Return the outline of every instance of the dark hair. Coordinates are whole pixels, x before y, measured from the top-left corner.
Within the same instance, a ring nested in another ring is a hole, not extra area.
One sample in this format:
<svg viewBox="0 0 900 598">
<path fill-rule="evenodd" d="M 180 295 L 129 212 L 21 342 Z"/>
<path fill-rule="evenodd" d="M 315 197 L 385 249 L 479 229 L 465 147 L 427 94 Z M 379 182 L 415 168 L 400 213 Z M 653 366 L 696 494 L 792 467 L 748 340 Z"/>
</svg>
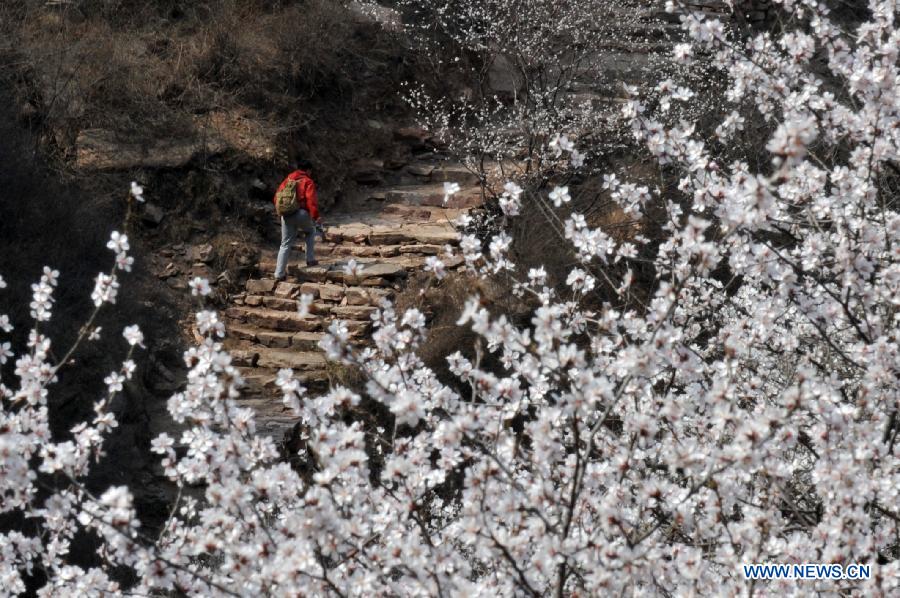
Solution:
<svg viewBox="0 0 900 598">
<path fill-rule="evenodd" d="M 294 162 L 294 166 L 296 170 L 312 171 L 313 167 L 312 163 L 308 160 L 304 159 L 299 159 Z"/>
</svg>

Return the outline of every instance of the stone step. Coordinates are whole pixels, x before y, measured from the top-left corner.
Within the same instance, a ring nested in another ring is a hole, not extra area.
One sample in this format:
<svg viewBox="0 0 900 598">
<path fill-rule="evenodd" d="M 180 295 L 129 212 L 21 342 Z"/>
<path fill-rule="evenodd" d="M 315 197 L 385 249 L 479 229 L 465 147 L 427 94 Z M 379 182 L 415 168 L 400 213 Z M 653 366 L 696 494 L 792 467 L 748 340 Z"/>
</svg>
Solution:
<svg viewBox="0 0 900 598">
<path fill-rule="evenodd" d="M 375 310 L 379 300 L 376 295 L 363 292 L 351 294 L 355 298 L 353 303 L 341 301 L 339 304 L 322 302 L 315 302 L 309 306 L 309 313 L 314 316 L 318 316 L 328 320 L 333 319 L 368 319 L 368 314 Z M 256 307 L 262 304 L 267 310 L 289 313 L 298 313 L 298 304 L 296 300 L 289 300 L 270 297 L 250 296 L 244 299 L 245 306 Z M 358 313 L 366 315 L 357 316 L 353 315 Z M 250 298 L 255 301 L 249 303 Z"/>
<path fill-rule="evenodd" d="M 288 348 L 268 347 L 243 341 L 239 341 L 236 345 L 227 348 L 232 357 L 232 361 L 237 367 L 269 369 L 275 371 L 285 368 L 291 369 L 297 372 L 323 372 L 326 368 L 326 359 L 322 351 L 307 351 L 293 350 Z"/>
<path fill-rule="evenodd" d="M 350 259 L 323 259 L 318 266 L 309 267 L 302 264 L 289 264 L 287 274 L 300 282 L 320 282 L 343 283 L 358 286 L 388 287 L 407 276 L 407 271 L 421 269 L 425 263 L 425 258 L 420 256 L 401 255 L 394 259 L 388 258 L 371 259 L 367 258 L 354 258 L 361 269 L 354 275 L 345 274 L 344 268 Z M 264 274 L 273 274 L 275 269 L 275 254 L 262 257 L 258 265 L 259 271 Z"/>
<path fill-rule="evenodd" d="M 407 245 L 386 245 L 376 246 L 353 244 L 338 244 L 325 248 L 316 248 L 317 257 L 325 256 L 336 257 L 359 257 L 364 258 L 393 257 L 402 254 L 426 256 L 437 255 L 443 252 L 443 247 L 439 245 L 429 244 L 412 243 Z"/>
<path fill-rule="evenodd" d="M 447 244 L 454 245 L 458 244 L 458 232 L 448 223 L 408 224 L 386 225 L 371 225 L 360 222 L 356 222 L 339 225 L 329 228 L 325 237 L 335 243 L 353 243 L 375 245 L 430 244 L 443 246 Z"/>
<path fill-rule="evenodd" d="M 455 182 L 463 186 L 475 186 L 480 184 L 480 177 L 465 166 L 460 164 L 447 164 L 438 166 L 431 174 L 430 180 L 437 183 L 450 182 Z"/>
<path fill-rule="evenodd" d="M 268 333 L 290 333 L 289 347 L 303 347 L 315 349 L 321 337 L 302 335 L 298 333 L 316 333 L 326 330 L 334 319 L 344 320 L 351 338 L 363 338 L 372 327 L 370 315 L 377 308 L 367 305 L 347 305 L 333 308 L 336 313 L 325 315 L 314 315 L 303 318 L 296 312 L 237 306 L 229 307 L 225 312 L 228 330 L 239 328 L 242 334 L 236 338 L 278 348 L 285 344 L 287 335 L 272 335 Z M 244 356 L 249 360 L 253 356 Z"/>
<path fill-rule="evenodd" d="M 287 368 L 297 371 L 311 371 L 324 370 L 326 365 L 326 360 L 324 354 L 320 352 L 307 352 L 268 348 L 261 348 L 259 352 L 259 357 L 256 363 L 257 367 L 276 369 Z"/>
<path fill-rule="evenodd" d="M 480 187 L 464 187 L 457 194 L 451 195 L 445 203 L 445 193 L 443 184 L 397 187 L 386 192 L 386 202 L 420 206 L 444 206 L 452 208 L 470 208 L 482 205 L 482 195 Z"/>
<path fill-rule="evenodd" d="M 242 305 L 250 307 L 262 307 L 268 309 L 289 312 L 298 312 L 299 302 L 295 299 L 287 299 L 269 296 L 249 295 L 240 300 L 235 300 L 235 305 Z M 327 316 L 331 311 L 333 305 L 326 303 L 314 303 L 309 306 L 309 314 Z"/>
<path fill-rule="evenodd" d="M 424 181 L 442 184 L 437 186 L 443 195 L 443 182 L 455 182 L 464 187 L 471 187 L 479 185 L 481 179 L 478 175 L 462 164 L 456 163 L 413 163 L 404 168 L 406 172 Z M 475 189 L 471 189 L 466 191 L 474 193 Z"/>
<path fill-rule="evenodd" d="M 347 320 L 367 320 L 371 319 L 371 314 L 377 311 L 377 307 L 365 305 L 358 305 L 354 306 L 342 306 L 333 308 L 332 312 L 335 318 Z"/>
<path fill-rule="evenodd" d="M 256 308 L 240 306 L 234 306 L 225 310 L 225 317 L 238 323 L 268 330 L 291 332 L 314 332 L 322 329 L 324 321 L 323 317 L 310 316 L 302 317 L 296 312 L 282 311 L 263 308 Z"/>
<path fill-rule="evenodd" d="M 270 400 L 280 398 L 276 393 L 280 392 L 275 382 L 279 370 L 261 367 L 237 367 L 245 382 L 244 392 L 242 396 L 249 398 L 260 395 L 268 395 Z M 314 370 L 294 371 L 294 377 L 308 388 L 321 388 L 328 384 L 328 375 L 325 369 Z"/>
<path fill-rule="evenodd" d="M 265 328 L 241 324 L 230 324 L 227 328 L 228 334 L 233 340 L 231 344 L 238 341 L 243 341 L 272 348 L 286 348 L 291 347 L 299 350 L 310 351 L 315 351 L 319 350 L 318 344 L 325 333 L 313 332 L 275 331 Z"/>
<path fill-rule="evenodd" d="M 391 290 L 369 287 L 347 286 L 328 283 L 308 283 L 300 284 L 301 293 L 309 294 L 323 302 L 353 305 L 377 305 L 383 298 L 391 298 L 395 295 Z"/>
<path fill-rule="evenodd" d="M 354 306 L 378 306 L 382 299 L 391 299 L 394 295 L 392 290 L 373 287 L 347 286 L 339 284 L 310 282 L 298 283 L 290 283 L 284 282 L 279 285 L 292 286 L 293 290 L 290 295 L 291 299 L 260 295 L 243 294 L 234 298 L 235 304 L 240 306 L 257 307 L 287 311 L 297 311 L 298 305 L 296 298 L 303 294 L 308 294 L 320 301 L 314 301 L 310 308 L 310 313 L 318 315 L 328 315 L 336 304 Z M 237 336 L 250 339 L 253 329 L 237 326 L 233 329 Z M 249 280 L 248 287 L 258 288 L 257 280 Z"/>
</svg>

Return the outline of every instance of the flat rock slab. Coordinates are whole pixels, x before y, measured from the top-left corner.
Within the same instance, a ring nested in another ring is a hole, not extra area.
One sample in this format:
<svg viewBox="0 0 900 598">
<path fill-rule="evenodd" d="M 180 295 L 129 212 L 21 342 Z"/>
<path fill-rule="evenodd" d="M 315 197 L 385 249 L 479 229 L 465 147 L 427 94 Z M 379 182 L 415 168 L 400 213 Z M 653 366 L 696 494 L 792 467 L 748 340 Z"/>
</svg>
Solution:
<svg viewBox="0 0 900 598">
<path fill-rule="evenodd" d="M 262 393 L 266 391 L 279 391 L 275 381 L 276 381 L 278 369 L 270 369 L 259 367 L 254 368 L 248 367 L 238 367 L 245 383 L 245 391 L 241 397 L 248 397 L 255 393 Z M 305 385 L 315 385 L 328 381 L 328 373 L 323 369 L 318 370 L 305 370 L 295 372 L 295 378 Z M 268 399 L 269 405 L 271 405 L 271 399 Z"/>
<path fill-rule="evenodd" d="M 411 224 L 394 227 L 388 227 L 384 226 L 374 227 L 368 236 L 369 243 L 373 245 L 393 245 L 412 244 L 435 245 L 454 244 L 458 242 L 458 234 L 451 226 L 422 224 L 422 225 Z"/>
<path fill-rule="evenodd" d="M 234 338 L 255 342 L 257 339 L 257 335 L 258 329 L 237 324 L 230 324 L 227 328 L 228 335 Z"/>
<path fill-rule="evenodd" d="M 405 245 L 399 246 L 399 252 L 402 254 L 418 254 L 431 256 L 433 255 L 437 255 L 442 252 L 442 247 L 438 245 L 428 244 L 411 244 L 409 245 Z"/>
<path fill-rule="evenodd" d="M 276 287 L 277 281 L 273 279 L 252 279 L 247 281 L 246 288 L 248 292 L 255 295 L 271 293 Z"/>
<path fill-rule="evenodd" d="M 380 255 L 378 247 L 354 245 L 337 245 L 332 252 L 332 255 L 339 256 L 372 257 L 376 257 Z"/>
<path fill-rule="evenodd" d="M 284 282 L 280 282 L 275 289 L 274 293 L 276 297 L 283 298 L 294 298 L 300 294 L 301 285 L 294 283 Z"/>
<path fill-rule="evenodd" d="M 406 171 L 414 176 L 426 178 L 430 177 L 435 169 L 433 165 L 427 164 L 412 164 L 406 167 Z"/>
<path fill-rule="evenodd" d="M 350 287 L 346 289 L 345 295 L 348 305 L 353 306 L 372 305 L 376 305 L 381 299 L 390 297 L 394 294 L 390 291 L 374 288 L 354 287 Z"/>
<path fill-rule="evenodd" d="M 340 285 L 325 283 L 314 284 L 306 283 L 303 287 L 312 287 L 315 291 L 314 296 L 320 298 L 324 301 L 338 302 L 342 300 L 344 295 L 344 287 Z"/>
<path fill-rule="evenodd" d="M 330 269 L 326 275 L 328 281 L 357 285 L 365 285 L 370 282 L 379 286 L 386 284 L 390 280 L 402 278 L 407 275 L 407 267 L 405 263 L 379 262 L 360 262 L 358 273 L 349 276 L 342 267 Z"/>
<path fill-rule="evenodd" d="M 259 352 L 250 350 L 235 350 L 230 352 L 233 364 L 237 366 L 252 367 L 256 367 L 260 356 Z"/>
<path fill-rule="evenodd" d="M 324 369 L 326 364 L 326 359 L 322 353 L 293 351 L 266 350 L 260 352 L 257 362 L 258 367 L 277 368 L 288 368 L 301 371 L 316 370 Z"/>
<path fill-rule="evenodd" d="M 255 308 L 251 309 L 241 308 L 229 308 L 226 312 L 226 316 L 256 327 L 270 330 L 298 332 L 302 331 L 311 332 L 320 329 L 322 322 L 321 318 L 309 317 L 302 317 L 295 312 Z"/>
<path fill-rule="evenodd" d="M 466 187 L 451 196 L 446 196 L 443 185 L 440 185 L 433 185 L 398 187 L 393 189 L 387 193 L 386 201 L 406 205 L 457 208 L 470 208 L 482 205 L 482 193 L 480 187 Z"/>
<path fill-rule="evenodd" d="M 319 343 L 325 334 L 320 333 L 305 332 L 296 332 L 291 338 L 291 346 L 299 350 L 306 351 L 319 351 Z"/>
<path fill-rule="evenodd" d="M 445 165 L 434 170 L 431 174 L 431 180 L 437 182 L 455 182 L 461 185 L 477 185 L 479 182 L 479 176 L 468 169 L 464 166 L 460 165 Z"/>
<path fill-rule="evenodd" d="M 263 304 L 266 308 L 271 309 L 285 311 L 297 311 L 297 301 L 292 299 L 286 299 L 278 297 L 267 296 L 263 298 Z"/>
<path fill-rule="evenodd" d="M 369 320 L 372 313 L 374 313 L 378 308 L 371 306 L 364 306 L 349 306 L 337 307 L 332 310 L 333 314 L 336 318 L 356 320 Z"/>
<path fill-rule="evenodd" d="M 286 348 L 291 346 L 291 340 L 295 333 L 291 332 L 265 331 L 259 331 L 256 336 L 258 343 L 270 348 Z"/>
<path fill-rule="evenodd" d="M 352 223 L 343 224 L 331 227 L 328 232 L 331 241 L 337 244 L 332 252 L 336 255 L 346 252 L 365 258 L 366 250 L 361 247 L 367 243 L 373 246 L 412 244 L 456 244 L 458 240 L 458 234 L 450 223 L 446 222 L 405 222 L 372 224 Z M 339 244 L 354 244 L 359 247 L 355 251 L 351 248 L 341 249 Z"/>
</svg>

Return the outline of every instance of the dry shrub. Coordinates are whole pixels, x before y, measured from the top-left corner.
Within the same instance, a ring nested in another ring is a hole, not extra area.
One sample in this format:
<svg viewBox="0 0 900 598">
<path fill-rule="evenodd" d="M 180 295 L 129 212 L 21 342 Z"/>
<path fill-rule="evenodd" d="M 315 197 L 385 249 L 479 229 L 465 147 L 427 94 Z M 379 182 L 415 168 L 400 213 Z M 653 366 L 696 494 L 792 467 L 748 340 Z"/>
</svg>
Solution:
<svg viewBox="0 0 900 598">
<path fill-rule="evenodd" d="M 531 306 L 526 301 L 513 296 L 507 283 L 501 278 L 481 279 L 458 271 L 439 281 L 429 274 L 421 273 L 411 278 L 405 288 L 395 299 L 395 308 L 400 315 L 408 308 L 417 308 L 425 314 L 428 322 L 427 338 L 416 354 L 432 369 L 443 383 L 460 388 L 460 381 L 449 371 L 446 361 L 447 356 L 457 351 L 471 359 L 475 358 L 480 346 L 480 337 L 466 325 L 460 326 L 457 322 L 469 298 L 477 298 L 494 317 L 504 315 L 519 327 L 528 323 Z M 485 359 L 481 365 L 489 370 L 499 367 L 489 355 L 483 355 Z"/>
<path fill-rule="evenodd" d="M 1 10 L 0 31 L 11 41 L 7 50 L 22 82 L 23 92 L 46 118 L 44 124 L 62 150 L 72 150 L 78 131 L 94 127 L 112 130 L 134 141 L 207 135 L 213 126 L 238 122 L 254 136 L 266 136 L 262 146 L 276 149 L 274 155 L 249 152 L 245 159 L 273 161 L 281 171 L 289 160 L 303 156 L 317 163 L 323 179 L 341 184 L 341 168 L 383 141 L 360 134 L 362 119 L 370 118 L 373 107 L 384 108 L 384 97 L 400 105 L 395 92 L 403 75 L 397 42 L 374 25 L 357 21 L 341 1 L 317 0 L 302 2 L 264 2 L 260 0 L 220 0 L 148 3 L 120 0 L 73 4 L 71 8 L 56 9 L 22 0 L 9 0 Z"/>
</svg>

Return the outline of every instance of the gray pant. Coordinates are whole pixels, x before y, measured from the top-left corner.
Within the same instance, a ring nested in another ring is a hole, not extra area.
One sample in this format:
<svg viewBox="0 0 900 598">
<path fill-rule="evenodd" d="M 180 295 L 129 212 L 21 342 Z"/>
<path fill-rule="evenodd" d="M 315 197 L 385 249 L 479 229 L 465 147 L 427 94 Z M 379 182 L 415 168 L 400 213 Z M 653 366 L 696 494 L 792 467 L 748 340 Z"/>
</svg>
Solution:
<svg viewBox="0 0 900 598">
<path fill-rule="evenodd" d="M 290 252 L 298 234 L 298 229 L 303 231 L 305 235 L 306 253 L 306 261 L 310 262 L 315 260 L 314 250 L 316 229 L 315 224 L 306 210 L 301 209 L 293 214 L 281 218 L 282 224 L 282 240 L 277 259 L 275 278 L 281 278 L 286 275 L 287 265 L 290 256 Z"/>
</svg>

